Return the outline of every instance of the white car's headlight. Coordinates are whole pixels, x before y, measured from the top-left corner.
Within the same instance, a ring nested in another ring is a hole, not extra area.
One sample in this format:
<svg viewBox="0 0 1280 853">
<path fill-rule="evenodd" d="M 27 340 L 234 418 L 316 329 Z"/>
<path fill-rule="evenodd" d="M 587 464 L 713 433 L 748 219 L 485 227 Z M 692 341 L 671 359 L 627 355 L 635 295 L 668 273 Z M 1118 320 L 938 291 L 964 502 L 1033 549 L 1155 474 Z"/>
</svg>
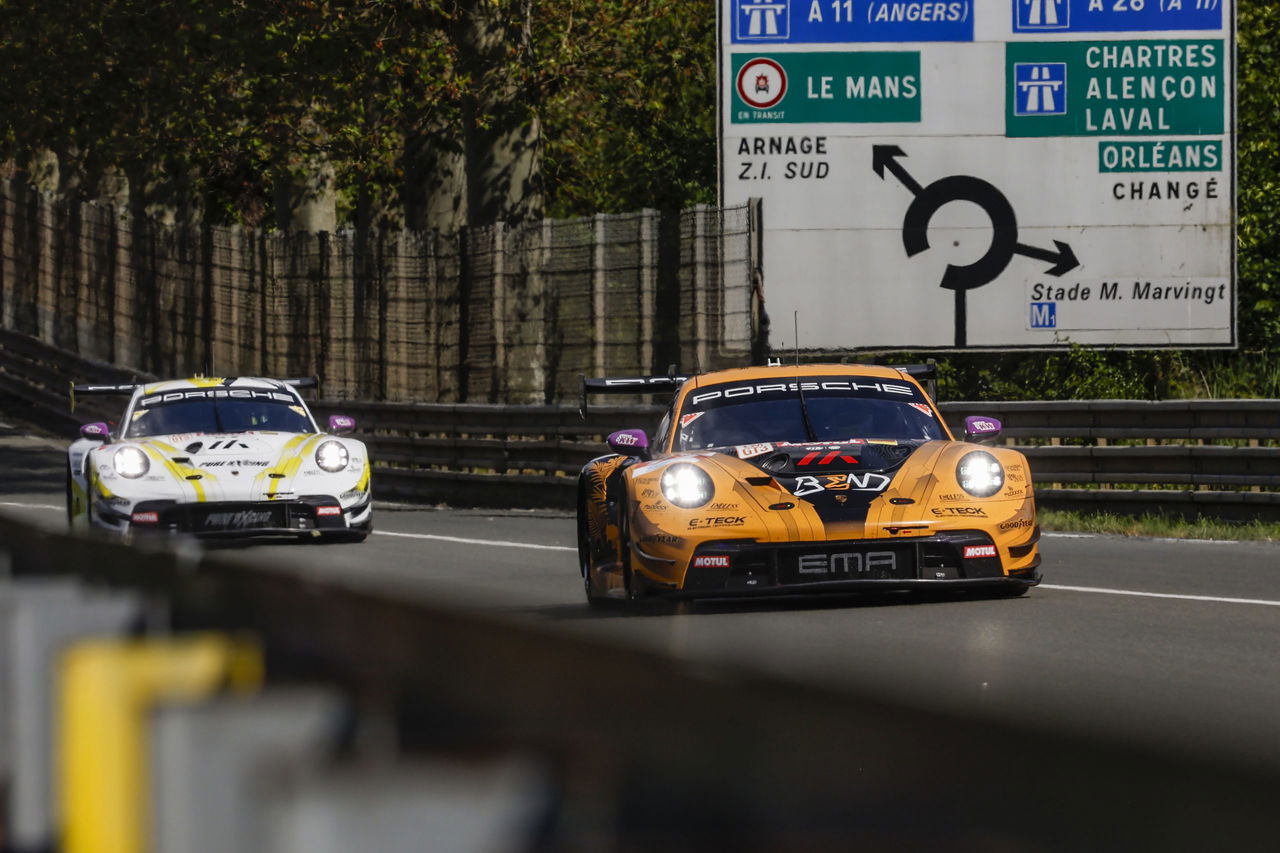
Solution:
<svg viewBox="0 0 1280 853">
<path fill-rule="evenodd" d="M 1001 465 L 991 454 L 983 451 L 976 451 L 967 454 L 961 459 L 956 472 L 959 484 L 963 490 L 973 496 L 983 498 L 992 496 L 1004 486 L 1004 473 Z"/>
<path fill-rule="evenodd" d="M 680 463 L 669 466 L 663 473 L 661 479 L 661 489 L 665 497 L 677 506 L 688 509 L 699 507 L 710 501 L 714 493 L 714 485 L 711 479 L 704 471 L 692 464 Z"/>
<path fill-rule="evenodd" d="M 121 476 L 131 479 L 136 479 L 146 474 L 149 470 L 149 460 L 145 452 L 135 446 L 127 445 L 118 449 L 113 456 L 113 464 L 115 469 Z"/>
<path fill-rule="evenodd" d="M 315 452 L 315 462 L 322 470 L 332 473 L 340 471 L 346 468 L 349 462 L 349 453 L 343 444 L 337 441 L 330 440 L 320 443 Z"/>
</svg>

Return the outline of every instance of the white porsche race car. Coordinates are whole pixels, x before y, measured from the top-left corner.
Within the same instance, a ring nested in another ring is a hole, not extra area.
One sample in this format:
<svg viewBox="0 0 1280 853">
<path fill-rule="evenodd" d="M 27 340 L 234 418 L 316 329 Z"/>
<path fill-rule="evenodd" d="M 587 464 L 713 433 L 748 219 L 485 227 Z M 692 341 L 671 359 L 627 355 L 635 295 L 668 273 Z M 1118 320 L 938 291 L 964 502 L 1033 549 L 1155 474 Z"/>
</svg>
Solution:
<svg viewBox="0 0 1280 853">
<path fill-rule="evenodd" d="M 106 422 L 84 424 L 68 452 L 67 511 L 72 529 L 94 528 L 124 534 L 150 532 L 191 534 L 202 537 L 293 536 L 362 542 L 371 530 L 370 462 L 364 443 L 347 436 L 355 427 L 354 419 L 340 414 L 329 417 L 328 433 L 322 433 L 296 388 L 314 386 L 315 379 L 283 380 L 260 378 L 194 378 L 137 385 L 75 385 L 72 393 L 130 395 L 123 417 L 114 431 Z"/>
</svg>

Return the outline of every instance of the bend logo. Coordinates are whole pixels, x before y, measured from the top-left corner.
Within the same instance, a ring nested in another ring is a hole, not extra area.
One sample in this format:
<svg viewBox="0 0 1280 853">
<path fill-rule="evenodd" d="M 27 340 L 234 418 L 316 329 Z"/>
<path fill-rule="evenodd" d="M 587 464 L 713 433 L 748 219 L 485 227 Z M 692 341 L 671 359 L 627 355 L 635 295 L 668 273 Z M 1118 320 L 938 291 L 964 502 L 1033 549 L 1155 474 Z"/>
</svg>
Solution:
<svg viewBox="0 0 1280 853">
<path fill-rule="evenodd" d="M 781 65 L 772 59 L 760 57 L 750 60 L 741 67 L 736 78 L 736 91 L 745 104 L 755 109 L 766 110 L 778 104 L 787 92 L 787 76 Z"/>
</svg>

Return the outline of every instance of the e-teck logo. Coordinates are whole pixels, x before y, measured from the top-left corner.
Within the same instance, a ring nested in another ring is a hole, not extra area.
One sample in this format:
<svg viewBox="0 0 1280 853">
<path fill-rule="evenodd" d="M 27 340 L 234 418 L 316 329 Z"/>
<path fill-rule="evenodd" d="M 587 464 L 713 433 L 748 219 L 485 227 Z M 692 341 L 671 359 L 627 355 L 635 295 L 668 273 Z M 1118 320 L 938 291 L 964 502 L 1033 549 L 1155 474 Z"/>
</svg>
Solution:
<svg viewBox="0 0 1280 853">
<path fill-rule="evenodd" d="M 745 63 L 740 69 L 736 79 L 736 87 L 739 97 L 749 106 L 758 110 L 766 110 L 778 104 L 786 94 L 787 86 L 787 75 L 780 64 L 770 58 L 755 58 Z"/>
<path fill-rule="evenodd" d="M 735 30 L 737 41 L 784 41 L 790 38 L 790 0 L 735 0 Z"/>
<path fill-rule="evenodd" d="M 1065 29 L 1069 27 L 1070 11 L 1070 0 L 1014 0 L 1015 8 L 1015 29 L 1019 31 L 1026 30 L 1048 30 Z"/>
<path fill-rule="evenodd" d="M 1030 307 L 1030 313 L 1029 324 L 1031 329 L 1056 329 L 1056 302 L 1031 302 Z"/>
<path fill-rule="evenodd" d="M 1067 111 L 1067 95 L 1066 91 L 1067 65 L 1062 62 L 1045 63 L 1015 63 L 1014 68 L 1014 80 L 1015 116 L 1064 115 Z"/>
</svg>

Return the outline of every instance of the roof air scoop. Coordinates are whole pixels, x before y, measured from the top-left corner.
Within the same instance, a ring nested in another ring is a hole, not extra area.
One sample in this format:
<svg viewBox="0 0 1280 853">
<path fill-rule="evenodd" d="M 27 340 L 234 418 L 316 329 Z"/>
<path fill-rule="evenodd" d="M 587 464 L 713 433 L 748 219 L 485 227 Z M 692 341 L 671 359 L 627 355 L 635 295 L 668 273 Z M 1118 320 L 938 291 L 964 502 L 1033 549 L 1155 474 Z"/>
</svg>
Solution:
<svg viewBox="0 0 1280 853">
<path fill-rule="evenodd" d="M 203 445 L 201 441 L 197 441 L 187 445 L 184 449 L 187 454 L 197 454 L 201 450 Z"/>
</svg>

